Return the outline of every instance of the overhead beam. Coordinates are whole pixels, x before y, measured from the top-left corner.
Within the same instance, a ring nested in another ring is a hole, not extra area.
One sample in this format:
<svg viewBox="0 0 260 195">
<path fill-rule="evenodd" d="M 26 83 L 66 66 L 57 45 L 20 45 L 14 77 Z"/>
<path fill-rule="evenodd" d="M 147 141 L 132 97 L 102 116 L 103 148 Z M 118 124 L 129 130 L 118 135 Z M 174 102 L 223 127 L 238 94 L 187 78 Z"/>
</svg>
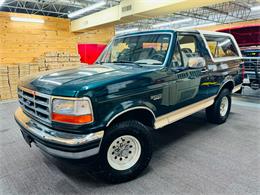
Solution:
<svg viewBox="0 0 260 195">
<path fill-rule="evenodd" d="M 95 28 L 95 27 L 113 23 L 116 24 L 139 20 L 139 19 L 150 18 L 167 14 L 186 10 L 199 7 L 231 1 L 229 0 L 195 0 L 197 1 L 191 0 L 122 0 L 120 4 L 116 6 L 95 13 L 75 20 L 71 21 L 71 32 L 77 32 L 84 31 Z"/>
<path fill-rule="evenodd" d="M 120 19 L 119 15 L 119 11 L 118 6 L 115 6 L 104 10 L 78 19 L 71 22 L 71 31 L 74 32 L 80 32 L 85 30 L 90 29 L 94 27 L 97 27 L 101 25 L 106 25 L 110 23 L 114 23 Z"/>
</svg>

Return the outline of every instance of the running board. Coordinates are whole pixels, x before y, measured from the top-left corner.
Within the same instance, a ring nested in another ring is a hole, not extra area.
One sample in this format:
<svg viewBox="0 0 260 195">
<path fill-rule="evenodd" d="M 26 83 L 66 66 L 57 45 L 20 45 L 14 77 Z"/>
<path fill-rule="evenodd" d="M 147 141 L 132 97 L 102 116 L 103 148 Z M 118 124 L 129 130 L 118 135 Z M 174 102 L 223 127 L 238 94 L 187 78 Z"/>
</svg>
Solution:
<svg viewBox="0 0 260 195">
<path fill-rule="evenodd" d="M 217 96 L 213 96 L 211 97 L 201 101 L 185 107 L 169 113 L 161 116 L 157 118 L 154 124 L 154 128 L 157 129 L 161 128 L 165 126 L 175 122 L 188 116 L 193 114 L 210 106 L 213 104 L 214 104 L 214 98 Z"/>
</svg>

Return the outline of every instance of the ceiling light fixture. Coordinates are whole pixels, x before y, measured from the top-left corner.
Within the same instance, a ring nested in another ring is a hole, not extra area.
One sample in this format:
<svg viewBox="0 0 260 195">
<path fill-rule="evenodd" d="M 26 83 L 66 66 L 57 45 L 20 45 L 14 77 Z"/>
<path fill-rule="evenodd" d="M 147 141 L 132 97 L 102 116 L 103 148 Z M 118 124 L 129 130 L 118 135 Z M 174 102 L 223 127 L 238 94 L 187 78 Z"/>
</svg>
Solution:
<svg viewBox="0 0 260 195">
<path fill-rule="evenodd" d="M 187 18 L 185 19 L 179 20 L 167 22 L 155 24 L 154 23 L 153 28 L 164 27 L 162 26 L 167 26 L 175 24 L 189 22 L 193 20 L 191 18 Z"/>
<path fill-rule="evenodd" d="M 44 21 L 43 19 L 29 18 L 18 17 L 12 16 L 11 19 L 13 21 L 19 22 L 23 22 L 38 23 L 42 23 L 43 25 Z"/>
<path fill-rule="evenodd" d="M 180 30 L 188 29 L 197 28 L 211 26 L 217 25 L 219 23 L 206 23 L 208 24 L 204 24 L 192 26 L 182 27 L 178 29 L 182 29 Z"/>
<path fill-rule="evenodd" d="M 116 31 L 116 34 L 122 34 L 131 32 L 138 31 L 138 28 L 133 28 L 129 29 Z"/>
<path fill-rule="evenodd" d="M 253 11 L 259 11 L 260 9 L 260 5 L 256 6 L 250 8 L 252 12 Z"/>
<path fill-rule="evenodd" d="M 68 14 L 69 19 L 70 18 L 74 18 L 85 13 L 98 8 L 103 6 L 107 3 L 104 1 L 100 1 L 102 2 L 99 2 L 87 7 L 76 11 Z"/>
</svg>

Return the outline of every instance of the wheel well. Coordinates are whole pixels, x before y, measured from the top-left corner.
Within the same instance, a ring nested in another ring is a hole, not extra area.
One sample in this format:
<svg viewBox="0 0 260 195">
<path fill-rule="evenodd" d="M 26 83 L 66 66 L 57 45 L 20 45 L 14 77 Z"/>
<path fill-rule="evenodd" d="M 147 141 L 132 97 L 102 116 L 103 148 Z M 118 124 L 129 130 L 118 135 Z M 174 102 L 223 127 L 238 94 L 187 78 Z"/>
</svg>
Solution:
<svg viewBox="0 0 260 195">
<path fill-rule="evenodd" d="M 108 126 L 110 126 L 114 124 L 122 121 L 131 120 L 136 120 L 140 122 L 145 125 L 150 126 L 148 127 L 153 127 L 155 120 L 155 118 L 152 112 L 145 109 L 135 109 L 137 110 L 132 110 L 124 113 L 121 115 L 120 115 L 111 121 Z"/>
<path fill-rule="evenodd" d="M 224 84 L 219 92 L 223 90 L 223 89 L 227 89 L 230 90 L 231 93 L 234 87 L 234 83 L 231 81 L 229 81 Z"/>
</svg>

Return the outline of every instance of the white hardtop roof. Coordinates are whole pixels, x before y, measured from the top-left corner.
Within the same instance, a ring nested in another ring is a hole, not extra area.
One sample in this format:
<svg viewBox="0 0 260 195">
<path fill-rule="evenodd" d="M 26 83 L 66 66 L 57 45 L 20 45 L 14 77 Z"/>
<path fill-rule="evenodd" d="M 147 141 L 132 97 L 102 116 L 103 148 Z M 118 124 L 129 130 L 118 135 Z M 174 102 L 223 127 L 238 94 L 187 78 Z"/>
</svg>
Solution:
<svg viewBox="0 0 260 195">
<path fill-rule="evenodd" d="M 219 35 L 233 37 L 233 35 L 228 33 L 219 32 L 213 31 L 199 30 L 191 30 L 193 29 L 188 30 L 174 29 L 175 31 L 180 32 L 190 32 L 192 33 L 197 32 L 203 35 L 205 34 L 210 35 Z"/>
<path fill-rule="evenodd" d="M 242 57 L 242 55 L 239 47 L 233 35 L 228 33 L 218 32 L 212 31 L 198 30 L 194 30 L 190 29 L 192 30 L 175 30 L 178 32 L 188 32 L 193 33 L 195 32 L 200 34 L 205 44 L 205 45 L 209 52 L 211 58 L 213 62 L 219 62 L 229 60 L 241 59 Z M 224 37 L 222 36 L 229 37 L 231 39 L 238 53 L 238 56 L 236 57 L 228 57 L 214 58 L 211 53 L 210 50 L 210 49 L 206 40 L 205 35 L 210 35 Z"/>
</svg>

